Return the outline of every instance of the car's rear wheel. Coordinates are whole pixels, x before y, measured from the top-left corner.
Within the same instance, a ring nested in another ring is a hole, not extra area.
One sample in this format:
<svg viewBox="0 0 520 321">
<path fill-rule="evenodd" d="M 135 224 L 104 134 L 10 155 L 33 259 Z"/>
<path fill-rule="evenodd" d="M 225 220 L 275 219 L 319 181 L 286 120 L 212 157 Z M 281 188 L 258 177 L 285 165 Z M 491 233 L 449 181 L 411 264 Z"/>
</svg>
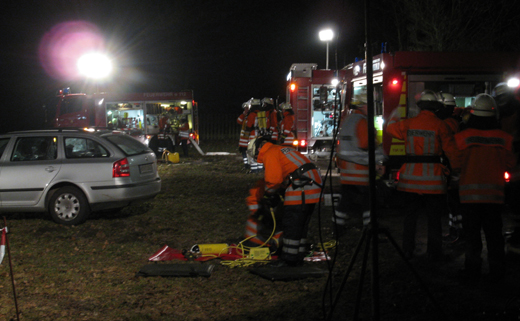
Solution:
<svg viewBox="0 0 520 321">
<path fill-rule="evenodd" d="M 67 225 L 77 225 L 86 221 L 90 213 L 90 209 L 87 198 L 85 196 L 82 191 L 75 187 L 67 186 L 58 189 L 52 196 L 49 203 L 49 211 L 54 221 L 60 224 Z"/>
</svg>

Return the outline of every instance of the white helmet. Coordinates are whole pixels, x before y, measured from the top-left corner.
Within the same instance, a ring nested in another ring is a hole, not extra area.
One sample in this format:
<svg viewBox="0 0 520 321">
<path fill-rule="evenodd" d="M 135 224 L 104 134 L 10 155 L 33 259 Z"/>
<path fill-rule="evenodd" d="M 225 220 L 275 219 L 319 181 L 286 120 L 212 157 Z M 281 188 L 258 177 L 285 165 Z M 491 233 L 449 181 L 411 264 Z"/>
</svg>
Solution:
<svg viewBox="0 0 520 321">
<path fill-rule="evenodd" d="M 453 94 L 449 93 L 438 92 L 437 95 L 439 99 L 439 101 L 445 105 L 446 106 L 456 106 L 455 98 L 454 98 Z"/>
<path fill-rule="evenodd" d="M 263 103 L 261 104 L 267 104 L 274 105 L 274 102 L 272 98 L 264 97 L 266 98 L 263 98 L 261 102 Z"/>
<path fill-rule="evenodd" d="M 283 110 L 292 109 L 292 105 L 290 103 L 286 102 L 287 103 L 282 103 L 281 107 L 282 107 Z"/>
<path fill-rule="evenodd" d="M 248 156 L 256 161 L 259 151 L 259 147 L 261 143 L 265 141 L 269 141 L 269 138 L 263 136 L 259 136 L 249 141 L 246 153 L 247 153 Z"/>
<path fill-rule="evenodd" d="M 471 106 L 471 114 L 476 116 L 485 117 L 497 116 L 497 106 L 495 101 L 491 95 L 487 94 L 480 94 L 476 96 L 476 97 Z"/>
<path fill-rule="evenodd" d="M 242 104 L 242 107 L 243 109 L 251 107 L 250 106 L 249 101 L 245 102 Z"/>
<path fill-rule="evenodd" d="M 261 105 L 261 103 L 260 99 L 251 98 L 248 102 L 250 106 L 253 105 Z"/>
<path fill-rule="evenodd" d="M 427 110 L 436 111 L 444 106 L 439 100 L 439 99 L 436 93 L 431 90 L 426 90 L 421 93 L 420 97 L 417 102 L 417 106 L 421 109 L 423 110 Z"/>
</svg>

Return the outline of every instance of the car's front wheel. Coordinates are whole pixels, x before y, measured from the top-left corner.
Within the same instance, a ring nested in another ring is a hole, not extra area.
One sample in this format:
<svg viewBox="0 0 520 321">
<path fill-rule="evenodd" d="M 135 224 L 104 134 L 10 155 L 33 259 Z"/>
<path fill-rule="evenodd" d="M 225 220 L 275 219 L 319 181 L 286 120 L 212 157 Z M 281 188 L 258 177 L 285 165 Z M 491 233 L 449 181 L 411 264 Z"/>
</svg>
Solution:
<svg viewBox="0 0 520 321">
<path fill-rule="evenodd" d="M 82 191 L 75 187 L 67 186 L 58 189 L 50 198 L 49 207 L 49 211 L 54 221 L 60 224 L 67 225 L 77 225 L 86 221 L 90 213 L 90 209 L 87 198 L 85 196 Z"/>
</svg>

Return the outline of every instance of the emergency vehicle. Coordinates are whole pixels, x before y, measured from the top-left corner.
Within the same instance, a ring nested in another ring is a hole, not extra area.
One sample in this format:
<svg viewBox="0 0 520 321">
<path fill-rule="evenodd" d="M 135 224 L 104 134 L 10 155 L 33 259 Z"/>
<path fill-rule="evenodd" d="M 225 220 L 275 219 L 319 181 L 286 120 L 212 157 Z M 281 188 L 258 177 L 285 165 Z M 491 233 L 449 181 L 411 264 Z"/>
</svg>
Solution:
<svg viewBox="0 0 520 321">
<path fill-rule="evenodd" d="M 492 89 L 500 82 L 507 81 L 506 77 L 520 68 L 520 53 L 465 53 L 443 52 L 396 52 L 378 54 L 373 57 L 374 111 L 374 122 L 377 132 L 378 142 L 382 144 L 384 151 L 389 157 L 387 165 L 387 174 L 393 170 L 394 174 L 404 161 L 405 149 L 404 141 L 394 139 L 385 133 L 384 124 L 395 110 L 404 118 L 412 117 L 417 113 L 416 100 L 424 90 L 450 93 L 454 95 L 458 107 L 469 107 L 478 93 L 486 93 L 491 94 Z M 342 89 L 344 104 L 366 102 L 367 92 L 366 61 L 362 60 L 349 65 L 344 68 L 347 72 Z"/>
<path fill-rule="evenodd" d="M 126 93 L 103 93 L 88 95 L 84 93 L 70 93 L 70 88 L 58 91 L 56 111 L 53 127 L 64 128 L 106 128 L 123 131 L 138 139 L 149 146 L 158 154 L 161 150 L 157 150 L 158 146 L 169 148 L 175 143 L 174 135 L 177 124 L 182 118 L 186 119 L 189 125 L 191 139 L 198 143 L 198 105 L 193 99 L 193 91 L 189 90 L 174 92 Z M 168 132 L 159 127 L 161 117 L 168 120 L 168 126 L 174 129 Z M 149 144 L 157 139 L 162 140 L 170 140 L 166 143 Z"/>
<path fill-rule="evenodd" d="M 290 103 L 295 114 L 295 136 L 298 143 L 298 150 L 303 153 L 307 153 L 314 158 L 314 156 L 329 156 L 333 142 L 334 124 L 339 116 L 341 111 L 340 97 L 336 91 L 338 87 L 335 81 L 343 79 L 348 70 L 323 70 L 317 69 L 317 64 L 311 63 L 296 63 L 291 66 L 289 74 L 287 76 L 287 83 L 286 100 Z"/>
</svg>

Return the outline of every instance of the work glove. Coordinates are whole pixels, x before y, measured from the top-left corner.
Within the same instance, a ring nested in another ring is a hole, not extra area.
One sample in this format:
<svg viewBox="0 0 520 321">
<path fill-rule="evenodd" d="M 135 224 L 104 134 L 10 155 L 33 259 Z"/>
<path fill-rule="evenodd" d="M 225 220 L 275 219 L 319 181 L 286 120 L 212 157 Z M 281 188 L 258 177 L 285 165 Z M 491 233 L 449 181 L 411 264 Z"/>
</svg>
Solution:
<svg viewBox="0 0 520 321">
<path fill-rule="evenodd" d="M 263 198 L 262 201 L 263 205 L 264 205 L 268 208 L 274 208 L 278 206 L 283 200 L 281 195 L 277 193 L 270 194 L 266 193 Z"/>
</svg>

